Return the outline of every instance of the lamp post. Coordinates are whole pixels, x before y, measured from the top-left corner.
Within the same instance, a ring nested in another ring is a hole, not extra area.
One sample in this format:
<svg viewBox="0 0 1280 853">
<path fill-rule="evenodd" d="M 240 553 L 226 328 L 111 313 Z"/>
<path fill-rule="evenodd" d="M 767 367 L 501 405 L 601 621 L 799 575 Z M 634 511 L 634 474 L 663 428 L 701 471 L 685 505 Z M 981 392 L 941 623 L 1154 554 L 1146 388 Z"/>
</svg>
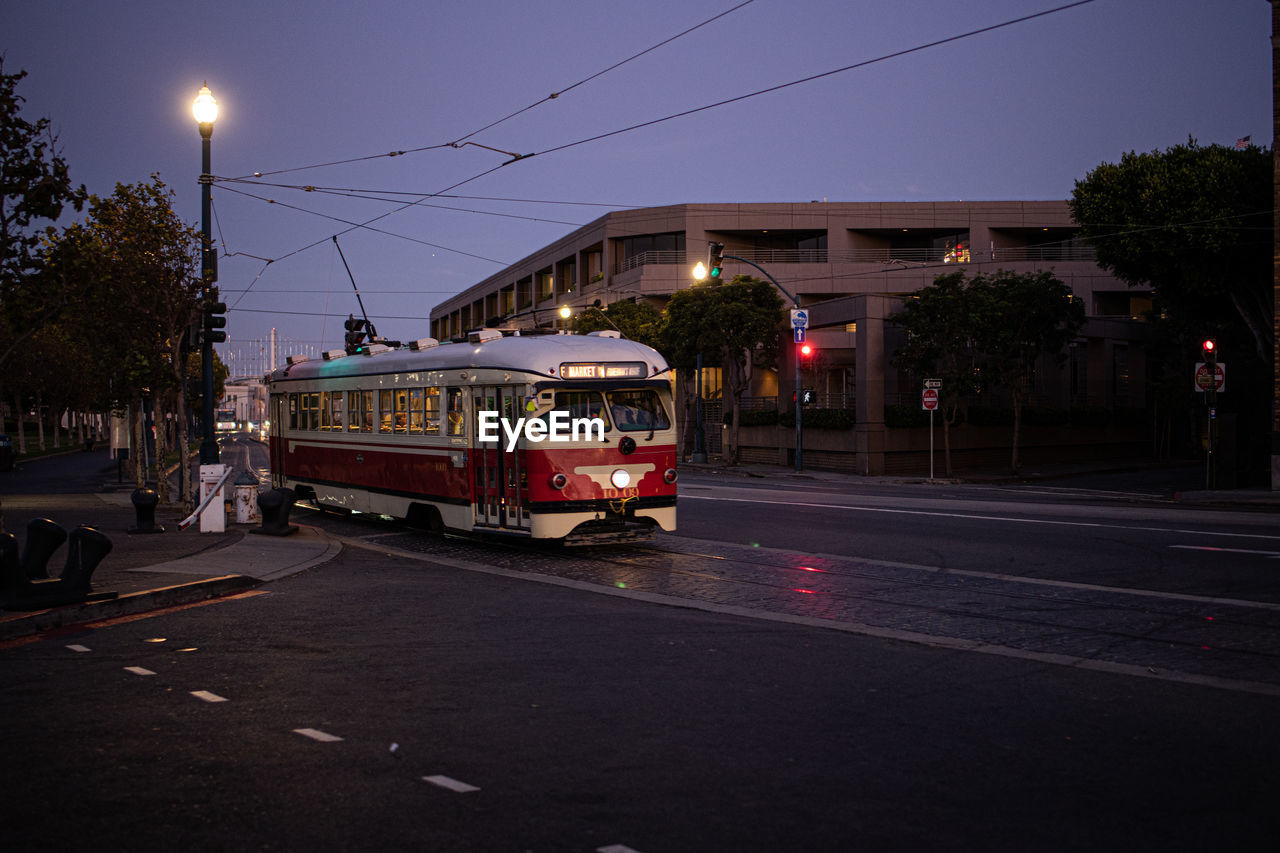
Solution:
<svg viewBox="0 0 1280 853">
<path fill-rule="evenodd" d="M 211 233 L 211 138 L 218 111 L 217 103 L 206 84 L 200 90 L 193 104 L 193 115 L 197 122 L 202 141 L 202 170 L 199 180 L 201 192 L 202 243 L 201 247 L 202 301 L 206 306 L 217 299 L 212 283 L 216 280 Z M 213 365 L 213 343 L 207 331 L 201 328 L 202 386 L 202 441 L 200 447 L 200 465 L 219 465 L 219 451 L 214 434 Z"/>
</svg>

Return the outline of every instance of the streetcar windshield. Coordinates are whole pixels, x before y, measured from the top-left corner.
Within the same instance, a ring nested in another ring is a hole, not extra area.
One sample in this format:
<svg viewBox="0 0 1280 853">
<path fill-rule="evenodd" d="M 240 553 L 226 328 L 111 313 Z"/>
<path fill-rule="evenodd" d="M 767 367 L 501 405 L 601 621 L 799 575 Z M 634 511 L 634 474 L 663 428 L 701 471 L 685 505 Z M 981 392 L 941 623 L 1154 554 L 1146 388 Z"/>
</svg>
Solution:
<svg viewBox="0 0 1280 853">
<path fill-rule="evenodd" d="M 635 389 L 608 392 L 610 414 L 614 423 L 620 431 L 646 431 L 669 428 L 670 422 L 658 395 L 653 389 Z"/>
<path fill-rule="evenodd" d="M 571 420 L 601 418 L 604 422 L 606 432 L 610 429 L 607 417 L 604 414 L 604 402 L 600 393 L 596 391 L 563 391 L 556 393 L 554 409 L 566 411 Z"/>
</svg>

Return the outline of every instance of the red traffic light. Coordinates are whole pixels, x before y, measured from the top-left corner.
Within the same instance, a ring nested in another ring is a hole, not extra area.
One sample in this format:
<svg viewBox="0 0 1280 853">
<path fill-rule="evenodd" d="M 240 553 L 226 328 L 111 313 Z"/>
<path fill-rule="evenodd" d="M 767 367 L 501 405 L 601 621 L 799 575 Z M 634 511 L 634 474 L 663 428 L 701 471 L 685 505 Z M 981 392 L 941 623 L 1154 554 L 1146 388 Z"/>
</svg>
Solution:
<svg viewBox="0 0 1280 853">
<path fill-rule="evenodd" d="M 1211 353 L 1216 351 L 1216 342 L 1212 339 L 1205 339 L 1202 344 L 1202 350 L 1206 353 Z"/>
<path fill-rule="evenodd" d="M 814 348 L 812 344 L 807 342 L 805 342 L 799 345 L 799 353 L 802 358 L 808 358 L 813 354 Z"/>
</svg>

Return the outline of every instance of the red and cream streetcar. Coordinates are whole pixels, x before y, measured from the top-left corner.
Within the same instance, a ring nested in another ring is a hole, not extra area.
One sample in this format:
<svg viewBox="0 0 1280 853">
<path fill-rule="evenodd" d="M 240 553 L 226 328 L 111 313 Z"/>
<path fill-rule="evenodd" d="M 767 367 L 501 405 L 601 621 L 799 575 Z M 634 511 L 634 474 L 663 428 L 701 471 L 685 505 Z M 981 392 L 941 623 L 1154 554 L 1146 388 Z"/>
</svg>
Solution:
<svg viewBox="0 0 1280 853">
<path fill-rule="evenodd" d="M 436 529 L 495 533 L 580 544 L 638 539 L 658 529 L 676 529 L 676 432 L 668 367 L 657 351 L 608 331 L 585 335 L 508 333 L 486 328 L 470 333 L 466 342 L 441 343 L 429 338 L 396 349 L 376 342 L 351 353 L 335 349 L 318 361 L 296 357 L 270 375 L 270 452 L 273 483 L 323 507 L 387 515 Z"/>
</svg>

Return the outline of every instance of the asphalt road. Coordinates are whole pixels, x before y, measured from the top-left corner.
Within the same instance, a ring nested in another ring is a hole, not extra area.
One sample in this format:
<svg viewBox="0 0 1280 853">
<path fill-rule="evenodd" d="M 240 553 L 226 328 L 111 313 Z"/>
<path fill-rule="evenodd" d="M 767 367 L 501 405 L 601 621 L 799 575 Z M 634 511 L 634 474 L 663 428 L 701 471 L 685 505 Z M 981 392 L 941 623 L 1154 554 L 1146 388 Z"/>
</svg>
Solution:
<svg viewBox="0 0 1280 853">
<path fill-rule="evenodd" d="M 4 846 L 17 850 L 568 850 L 652 853 L 681 850 L 1272 850 L 1278 833 L 1280 669 L 1271 513 L 1184 509 L 1155 499 L 966 487 L 767 483 L 683 476 L 680 533 L 641 547 L 563 552 L 426 536 L 393 524 L 296 512 L 349 543 L 339 559 L 250 596 L 0 648 Z"/>
</svg>

